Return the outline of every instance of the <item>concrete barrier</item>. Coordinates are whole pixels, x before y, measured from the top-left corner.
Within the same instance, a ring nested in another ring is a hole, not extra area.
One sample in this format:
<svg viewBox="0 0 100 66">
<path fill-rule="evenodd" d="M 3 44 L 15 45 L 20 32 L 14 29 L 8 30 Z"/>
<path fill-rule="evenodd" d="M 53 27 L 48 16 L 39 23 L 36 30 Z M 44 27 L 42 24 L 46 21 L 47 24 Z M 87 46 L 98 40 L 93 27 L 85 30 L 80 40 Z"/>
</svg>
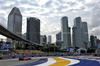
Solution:
<svg viewBox="0 0 100 66">
<path fill-rule="evenodd" d="M 2 58 L 3 57 L 0 57 L 0 61 Z"/>
</svg>

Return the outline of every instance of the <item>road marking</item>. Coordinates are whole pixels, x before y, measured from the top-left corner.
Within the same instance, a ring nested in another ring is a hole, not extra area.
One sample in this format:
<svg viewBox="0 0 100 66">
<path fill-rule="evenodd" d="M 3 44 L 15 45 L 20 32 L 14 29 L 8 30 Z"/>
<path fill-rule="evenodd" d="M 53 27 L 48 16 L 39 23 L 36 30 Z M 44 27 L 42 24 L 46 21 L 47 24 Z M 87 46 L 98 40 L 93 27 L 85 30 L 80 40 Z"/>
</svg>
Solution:
<svg viewBox="0 0 100 66">
<path fill-rule="evenodd" d="M 59 57 L 65 59 L 70 60 L 70 64 L 67 65 L 67 66 L 76 64 L 80 62 L 79 60 L 72 59 L 61 57 Z"/>
<path fill-rule="evenodd" d="M 69 60 L 56 57 L 52 59 L 56 60 L 56 63 L 49 65 L 50 66 L 64 66 L 70 64 L 70 61 Z"/>
<path fill-rule="evenodd" d="M 48 58 L 48 61 L 44 63 L 36 65 L 34 66 L 46 66 L 56 63 L 56 61 L 52 58 Z"/>
</svg>

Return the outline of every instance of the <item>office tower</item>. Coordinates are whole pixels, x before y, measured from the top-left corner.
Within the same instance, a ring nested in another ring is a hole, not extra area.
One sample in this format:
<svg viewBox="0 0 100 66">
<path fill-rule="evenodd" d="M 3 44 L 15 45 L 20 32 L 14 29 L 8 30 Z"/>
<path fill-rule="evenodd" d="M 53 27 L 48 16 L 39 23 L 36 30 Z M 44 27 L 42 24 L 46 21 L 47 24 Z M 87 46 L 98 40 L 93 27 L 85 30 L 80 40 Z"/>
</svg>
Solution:
<svg viewBox="0 0 100 66">
<path fill-rule="evenodd" d="M 97 36 L 94 36 L 94 42 L 96 49 L 97 47 Z"/>
<path fill-rule="evenodd" d="M 90 49 L 91 45 L 91 41 L 89 41 L 89 44 L 88 46 Z"/>
<path fill-rule="evenodd" d="M 76 17 L 74 20 L 73 33 L 73 46 L 75 47 L 84 48 L 84 46 L 82 34 L 82 28 L 81 17 Z"/>
<path fill-rule="evenodd" d="M 61 36 L 63 43 L 61 49 L 68 49 L 71 45 L 70 41 L 71 43 L 70 34 L 70 28 L 68 26 L 68 19 L 65 15 L 65 17 L 62 17 L 61 20 Z"/>
<path fill-rule="evenodd" d="M 97 48 L 100 48 L 100 39 L 97 39 Z"/>
<path fill-rule="evenodd" d="M 47 42 L 47 38 L 46 35 L 41 35 L 40 40 L 40 44 L 43 44 L 41 45 L 46 46 Z"/>
<path fill-rule="evenodd" d="M 97 46 L 97 37 L 92 35 L 90 36 L 91 48 L 96 48 Z"/>
<path fill-rule="evenodd" d="M 56 34 L 56 44 L 57 48 L 61 49 L 62 43 L 61 36 L 61 32 L 60 32 Z"/>
<path fill-rule="evenodd" d="M 60 32 L 56 34 L 56 41 L 61 41 L 61 32 Z"/>
<path fill-rule="evenodd" d="M 94 37 L 93 35 L 90 36 L 91 48 L 95 48 Z"/>
<path fill-rule="evenodd" d="M 71 29 L 72 28 L 68 27 L 68 41 L 69 47 L 72 47 L 71 42 Z"/>
<path fill-rule="evenodd" d="M 48 37 L 48 44 L 51 44 L 52 43 L 52 39 L 50 34 Z"/>
<path fill-rule="evenodd" d="M 47 42 L 47 38 L 45 34 L 43 40 L 44 47 L 45 45 L 46 47 Z"/>
<path fill-rule="evenodd" d="M 89 43 L 88 36 L 88 29 L 87 22 L 82 22 L 82 31 L 83 37 L 83 41 L 85 48 L 87 48 Z"/>
<path fill-rule="evenodd" d="M 7 25 L 8 28 L 7 29 L 18 36 L 21 37 L 22 29 L 22 16 L 20 11 L 19 8 L 15 7 L 11 10 L 11 11 L 8 16 L 8 27 Z M 11 47 L 12 49 L 16 48 L 15 43 L 16 45 L 16 41 L 14 41 L 11 43 Z M 11 42 L 12 40 L 9 38 L 7 38 L 7 42 Z M 14 42 L 14 43 L 13 44 L 13 42 Z"/>
<path fill-rule="evenodd" d="M 23 35 L 22 33 L 22 38 L 25 39 L 26 39 L 26 33 L 24 33 Z"/>
<path fill-rule="evenodd" d="M 27 40 L 29 40 L 35 43 L 40 44 L 40 20 L 34 17 L 31 17 L 27 18 L 27 35 L 26 36 Z"/>
<path fill-rule="evenodd" d="M 22 29 L 22 16 L 20 11 L 19 8 L 15 7 L 11 10 L 11 11 L 9 15 L 8 16 L 8 30 L 21 37 Z"/>
</svg>

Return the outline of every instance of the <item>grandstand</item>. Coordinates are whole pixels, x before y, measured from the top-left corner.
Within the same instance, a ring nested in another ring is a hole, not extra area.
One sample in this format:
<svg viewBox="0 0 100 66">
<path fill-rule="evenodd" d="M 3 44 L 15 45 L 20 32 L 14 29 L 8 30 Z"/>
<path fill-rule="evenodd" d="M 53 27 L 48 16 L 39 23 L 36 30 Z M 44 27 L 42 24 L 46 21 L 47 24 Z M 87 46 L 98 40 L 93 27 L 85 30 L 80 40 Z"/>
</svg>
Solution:
<svg viewBox="0 0 100 66">
<path fill-rule="evenodd" d="M 0 54 L 0 57 L 6 57 L 2 54 Z"/>
</svg>

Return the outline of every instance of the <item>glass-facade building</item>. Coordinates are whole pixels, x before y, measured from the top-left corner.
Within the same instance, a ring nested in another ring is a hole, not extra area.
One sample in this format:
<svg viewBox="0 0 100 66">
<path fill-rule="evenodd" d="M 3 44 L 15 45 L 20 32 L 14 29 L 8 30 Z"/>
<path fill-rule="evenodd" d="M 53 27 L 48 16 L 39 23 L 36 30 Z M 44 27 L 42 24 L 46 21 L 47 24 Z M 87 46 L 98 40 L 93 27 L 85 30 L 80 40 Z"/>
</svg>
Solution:
<svg viewBox="0 0 100 66">
<path fill-rule="evenodd" d="M 61 49 L 69 49 L 67 48 L 71 47 L 71 40 L 70 27 L 68 25 L 68 17 L 65 16 L 61 18 L 61 36 L 63 43 Z"/>
<path fill-rule="evenodd" d="M 85 47 L 83 41 L 82 26 L 81 17 L 76 17 L 74 20 L 73 33 L 73 46 L 75 47 L 84 48 Z"/>
<path fill-rule="evenodd" d="M 47 38 L 46 35 L 41 35 L 40 40 L 40 44 L 43 44 L 41 45 L 46 46 L 47 42 Z"/>
<path fill-rule="evenodd" d="M 82 30 L 83 42 L 85 46 L 85 48 L 89 47 L 89 43 L 88 34 L 88 29 L 87 22 L 82 22 Z"/>
<path fill-rule="evenodd" d="M 22 16 L 19 9 L 16 7 L 14 7 L 11 11 L 9 15 L 8 16 L 8 30 L 17 35 L 21 37 L 22 29 Z"/>
<path fill-rule="evenodd" d="M 34 17 L 31 17 L 27 18 L 27 32 L 26 36 L 27 40 L 29 40 L 35 43 L 40 44 L 40 20 Z"/>
<path fill-rule="evenodd" d="M 61 41 L 61 32 L 60 32 L 56 34 L 56 41 Z"/>
<path fill-rule="evenodd" d="M 51 44 L 52 42 L 52 38 L 50 34 L 48 37 L 48 44 Z"/>
</svg>

